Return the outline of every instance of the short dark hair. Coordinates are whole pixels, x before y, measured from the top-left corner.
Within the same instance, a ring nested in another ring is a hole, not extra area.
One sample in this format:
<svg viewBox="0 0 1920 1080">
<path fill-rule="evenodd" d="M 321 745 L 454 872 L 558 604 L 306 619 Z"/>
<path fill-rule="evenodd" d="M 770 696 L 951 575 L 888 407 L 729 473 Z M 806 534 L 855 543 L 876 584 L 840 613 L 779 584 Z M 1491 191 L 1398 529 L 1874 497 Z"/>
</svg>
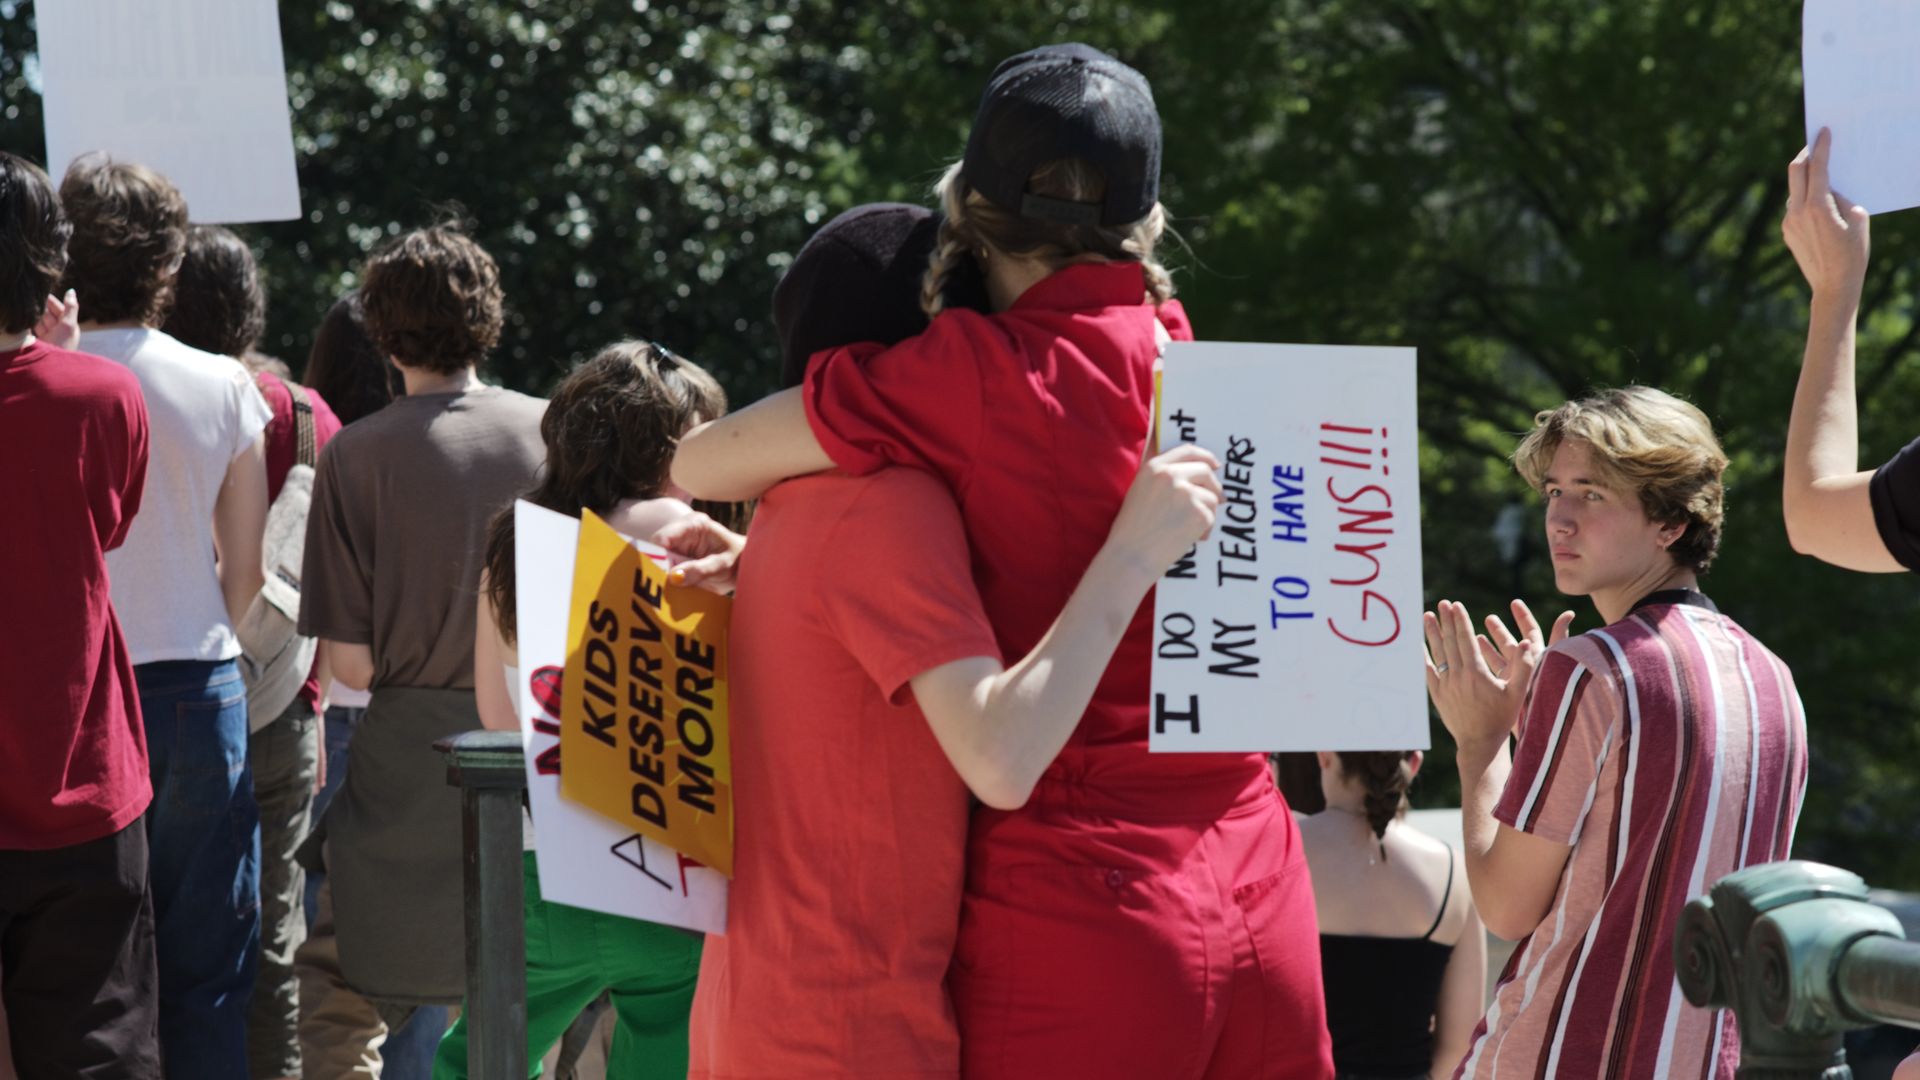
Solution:
<svg viewBox="0 0 1920 1080">
<path fill-rule="evenodd" d="M 380 349 L 407 367 L 448 374 L 479 364 L 500 338 L 504 303 L 496 262 L 480 245 L 454 225 L 444 224 L 403 234 L 382 247 L 366 262 L 361 288 L 362 308 L 370 335 Z"/>
<path fill-rule="evenodd" d="M 925 269 L 934 250 L 941 219 L 926 208 L 896 203 L 875 203 L 849 209 L 820 227 L 798 252 L 774 291 L 773 318 L 781 342 L 783 361 L 782 386 L 798 386 L 803 381 L 810 357 L 820 351 L 861 342 L 892 344 L 925 331 L 929 318 L 920 306 Z M 944 304 L 983 312 L 991 310 L 977 262 L 962 260 L 945 280 Z"/>
<path fill-rule="evenodd" d="M 93 322 L 137 321 L 148 326 L 159 325 L 172 296 L 172 265 L 184 253 L 188 221 L 187 201 L 169 180 L 141 164 L 115 161 L 97 152 L 74 160 L 60 186 L 60 200 L 74 226 L 64 284 L 77 292 L 86 318 Z"/>
<path fill-rule="evenodd" d="M 71 229 L 47 175 L 32 162 L 0 150 L 0 332 L 15 334 L 31 330 L 44 314 L 46 297 L 54 290 L 64 270 Z"/>
<path fill-rule="evenodd" d="M 328 403 L 342 424 L 349 424 L 388 405 L 394 398 L 405 395 L 403 378 L 372 341 L 366 328 L 357 290 L 341 296 L 328 311 L 314 337 L 303 374 L 304 384 Z"/>
<path fill-rule="evenodd" d="M 256 347 L 264 333 L 267 301 L 256 262 L 246 243 L 229 230 L 219 226 L 196 226 L 190 228 L 183 261 L 175 283 L 174 298 L 161 329 L 181 342 L 203 351 L 240 358 Z"/>
</svg>

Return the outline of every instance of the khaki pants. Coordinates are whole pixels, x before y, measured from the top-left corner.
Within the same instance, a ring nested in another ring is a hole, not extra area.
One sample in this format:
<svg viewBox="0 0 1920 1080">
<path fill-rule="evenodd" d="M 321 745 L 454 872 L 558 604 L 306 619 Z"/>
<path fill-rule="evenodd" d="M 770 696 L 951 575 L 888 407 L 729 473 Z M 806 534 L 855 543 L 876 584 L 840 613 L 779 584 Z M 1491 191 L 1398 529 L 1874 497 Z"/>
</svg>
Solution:
<svg viewBox="0 0 1920 1080">
<path fill-rule="evenodd" d="M 387 1040 L 387 1026 L 377 1006 L 348 985 L 340 971 L 337 941 L 333 932 L 331 889 L 324 882 L 319 890 L 315 918 L 307 939 L 295 952 L 294 969 L 299 985 L 300 1009 L 299 1036 L 304 1080 L 343 1080 L 350 1077 L 377 1080 L 381 1069 L 380 1046 Z"/>
<path fill-rule="evenodd" d="M 304 872 L 295 860 L 295 852 L 308 831 L 321 752 L 319 724 L 309 703 L 297 698 L 277 719 L 249 735 L 249 754 L 261 824 L 261 955 L 259 972 L 248 1014 L 247 1046 L 251 1076 L 257 1080 L 302 1076 L 297 1030 L 300 1002 L 293 962 L 295 952 L 305 936 Z"/>
</svg>

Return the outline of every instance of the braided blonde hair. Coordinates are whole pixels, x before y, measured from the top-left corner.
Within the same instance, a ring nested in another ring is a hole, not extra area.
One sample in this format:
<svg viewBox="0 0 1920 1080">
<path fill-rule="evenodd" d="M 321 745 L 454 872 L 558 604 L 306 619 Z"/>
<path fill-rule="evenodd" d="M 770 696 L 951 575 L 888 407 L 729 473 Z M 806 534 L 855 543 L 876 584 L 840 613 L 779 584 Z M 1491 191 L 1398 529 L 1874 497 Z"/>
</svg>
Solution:
<svg viewBox="0 0 1920 1080">
<path fill-rule="evenodd" d="M 1156 247 L 1166 230 L 1166 214 L 1159 202 L 1140 220 L 1122 226 L 1072 225 L 1021 217 L 1000 207 L 971 189 L 957 162 L 946 170 L 935 189 L 944 215 L 922 287 L 921 307 L 930 318 L 941 313 L 946 282 L 962 260 L 988 247 L 1007 255 L 1035 257 L 1061 265 L 1089 253 L 1114 262 L 1137 262 L 1143 265 L 1147 281 L 1146 300 L 1158 304 L 1172 298 L 1175 289 L 1170 274 L 1153 256 Z M 1078 202 L 1096 202 L 1104 195 L 1105 179 L 1096 168 L 1081 159 L 1060 159 L 1042 165 L 1029 177 L 1028 190 L 1036 194 Z"/>
</svg>

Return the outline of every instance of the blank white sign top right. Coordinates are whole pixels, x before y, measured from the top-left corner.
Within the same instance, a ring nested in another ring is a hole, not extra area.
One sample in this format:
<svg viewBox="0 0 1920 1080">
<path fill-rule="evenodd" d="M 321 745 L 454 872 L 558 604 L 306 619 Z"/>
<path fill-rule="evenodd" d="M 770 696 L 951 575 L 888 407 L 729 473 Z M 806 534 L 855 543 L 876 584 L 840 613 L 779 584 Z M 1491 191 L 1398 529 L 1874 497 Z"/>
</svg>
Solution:
<svg viewBox="0 0 1920 1080">
<path fill-rule="evenodd" d="M 1920 73 L 1920 4 L 1910 0 L 1806 0 L 1803 11 L 1803 65 L 1807 138 L 1809 146 L 1822 126 L 1833 132 L 1829 179 L 1834 190 L 1876 214 L 1920 206 Z"/>
</svg>

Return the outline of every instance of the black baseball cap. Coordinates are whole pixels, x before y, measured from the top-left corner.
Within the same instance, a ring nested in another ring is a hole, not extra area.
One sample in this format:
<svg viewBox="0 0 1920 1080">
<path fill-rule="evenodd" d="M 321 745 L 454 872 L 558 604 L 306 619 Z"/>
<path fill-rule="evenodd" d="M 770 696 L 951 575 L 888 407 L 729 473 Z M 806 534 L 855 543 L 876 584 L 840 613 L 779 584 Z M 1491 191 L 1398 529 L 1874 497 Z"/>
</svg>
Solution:
<svg viewBox="0 0 1920 1080">
<path fill-rule="evenodd" d="M 997 67 L 980 102 L 961 171 L 972 188 L 997 205 L 1020 216 L 1075 225 L 1125 225 L 1144 218 L 1157 201 L 1162 151 L 1161 125 L 1148 81 L 1138 72 L 1105 53 L 1084 44 L 1070 43 L 1042 47 L 1007 59 Z M 1104 198 L 1097 203 L 1081 203 L 1031 194 L 1024 189 L 1039 166 L 1060 159 L 1081 159 L 1098 168 L 1106 181 Z"/>
<path fill-rule="evenodd" d="M 774 290 L 773 317 L 782 348 L 782 386 L 795 387 L 803 381 L 809 359 L 818 351 L 870 340 L 889 345 L 924 331 L 929 322 L 920 305 L 922 284 L 938 235 L 940 216 L 922 207 L 895 203 L 875 203 L 849 209 L 822 226 L 801 249 Z M 989 311 L 984 282 L 972 258 L 959 260 L 942 295 L 947 306 Z"/>
</svg>

